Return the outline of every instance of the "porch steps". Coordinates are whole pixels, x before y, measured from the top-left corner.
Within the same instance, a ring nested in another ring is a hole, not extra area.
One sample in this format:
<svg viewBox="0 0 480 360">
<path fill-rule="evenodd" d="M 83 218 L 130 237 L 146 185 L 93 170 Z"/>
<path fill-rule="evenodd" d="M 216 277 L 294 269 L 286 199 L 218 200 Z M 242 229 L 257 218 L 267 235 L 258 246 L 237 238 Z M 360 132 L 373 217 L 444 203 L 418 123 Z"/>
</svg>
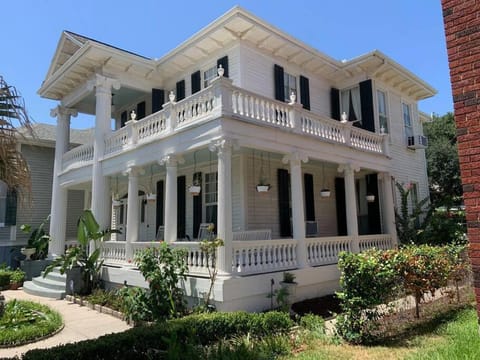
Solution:
<svg viewBox="0 0 480 360">
<path fill-rule="evenodd" d="M 65 297 L 66 281 L 66 275 L 60 274 L 59 270 L 57 267 L 44 278 L 43 276 L 44 272 L 39 276 L 34 278 L 30 281 L 25 282 L 23 286 L 23 290 L 27 293 L 38 296 L 56 299 L 62 299 Z"/>
</svg>

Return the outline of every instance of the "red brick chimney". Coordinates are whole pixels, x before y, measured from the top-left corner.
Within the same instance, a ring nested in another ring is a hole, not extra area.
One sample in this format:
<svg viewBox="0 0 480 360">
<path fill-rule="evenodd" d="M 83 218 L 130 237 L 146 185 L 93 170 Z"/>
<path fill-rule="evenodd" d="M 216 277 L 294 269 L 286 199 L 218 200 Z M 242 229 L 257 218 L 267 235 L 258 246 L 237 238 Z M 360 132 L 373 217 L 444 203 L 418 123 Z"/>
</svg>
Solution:
<svg viewBox="0 0 480 360">
<path fill-rule="evenodd" d="M 480 0 L 442 0 L 443 15 L 449 63 L 454 105 L 454 115 L 457 129 L 459 158 L 465 203 L 466 207 L 467 231 L 471 249 L 469 253 L 473 268 L 475 292 L 477 304 L 477 312 L 480 316 L 480 120 Z"/>
</svg>

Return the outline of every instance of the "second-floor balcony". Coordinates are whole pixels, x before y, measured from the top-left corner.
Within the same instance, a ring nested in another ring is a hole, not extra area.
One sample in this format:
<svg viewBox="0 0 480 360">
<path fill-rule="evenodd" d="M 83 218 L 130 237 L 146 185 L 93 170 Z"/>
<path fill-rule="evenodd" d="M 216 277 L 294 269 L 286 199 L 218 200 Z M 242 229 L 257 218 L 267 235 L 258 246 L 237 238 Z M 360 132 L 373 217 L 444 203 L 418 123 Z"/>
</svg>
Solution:
<svg viewBox="0 0 480 360">
<path fill-rule="evenodd" d="M 174 136 L 178 132 L 209 121 L 221 118 L 228 118 L 316 139 L 320 141 L 340 145 L 364 152 L 388 156 L 388 142 L 386 136 L 355 127 L 349 122 L 344 123 L 303 109 L 300 104 L 294 103 L 289 104 L 266 97 L 232 85 L 230 79 L 219 77 L 208 87 L 178 102 L 171 101 L 163 105 L 163 109 L 140 120 L 127 122 L 126 126 L 109 134 L 105 138 L 104 153 L 99 156 L 108 157 L 134 150 L 137 146 L 157 141 L 167 137 Z M 79 167 L 92 163 L 94 152 L 94 143 L 88 143 L 70 150 L 63 155 L 62 167 L 64 171 L 72 167 Z"/>
</svg>

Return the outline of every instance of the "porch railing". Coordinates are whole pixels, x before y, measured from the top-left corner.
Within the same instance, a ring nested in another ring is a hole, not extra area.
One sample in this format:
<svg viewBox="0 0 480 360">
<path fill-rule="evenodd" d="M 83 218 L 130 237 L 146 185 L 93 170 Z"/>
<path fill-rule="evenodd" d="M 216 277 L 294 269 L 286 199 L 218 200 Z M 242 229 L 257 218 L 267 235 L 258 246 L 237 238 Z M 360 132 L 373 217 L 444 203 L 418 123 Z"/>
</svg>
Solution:
<svg viewBox="0 0 480 360">
<path fill-rule="evenodd" d="M 352 238 L 347 236 L 343 236 L 341 237 L 331 237 L 309 238 L 306 239 L 307 255 L 307 261 L 310 266 L 336 264 L 338 261 L 338 256 L 341 251 L 351 251 L 351 246 Z"/>
<path fill-rule="evenodd" d="M 359 237 L 359 247 L 361 252 L 369 249 L 374 248 L 383 250 L 392 249 L 394 246 L 391 235 L 387 234 L 381 234 L 377 235 L 363 235 Z"/>
<path fill-rule="evenodd" d="M 135 149 L 136 144 L 148 143 L 173 134 L 180 128 L 186 128 L 199 122 L 224 116 L 232 116 L 236 119 L 256 123 L 264 126 L 268 126 L 334 143 L 340 144 L 367 152 L 388 155 L 388 144 L 384 136 L 354 127 L 349 123 L 345 124 L 327 117 L 304 110 L 298 104 L 293 106 L 246 90 L 232 85 L 229 79 L 218 78 L 208 87 L 178 102 L 164 104 L 163 109 L 140 120 L 130 122 L 124 127 L 105 137 L 105 155 L 111 155 Z M 69 151 L 63 156 L 63 168 L 65 169 L 75 163 L 80 164 L 93 160 L 93 144 L 85 144 Z"/>
</svg>

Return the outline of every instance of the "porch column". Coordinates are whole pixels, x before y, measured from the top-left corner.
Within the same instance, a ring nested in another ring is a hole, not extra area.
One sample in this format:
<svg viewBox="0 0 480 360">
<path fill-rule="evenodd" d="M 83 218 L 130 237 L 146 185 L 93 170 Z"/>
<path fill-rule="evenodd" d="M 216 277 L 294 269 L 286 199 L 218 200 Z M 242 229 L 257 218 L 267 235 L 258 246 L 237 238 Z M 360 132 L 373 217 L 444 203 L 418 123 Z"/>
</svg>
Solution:
<svg viewBox="0 0 480 360">
<path fill-rule="evenodd" d="M 345 194 L 347 225 L 347 234 L 353 239 L 352 244 L 352 252 L 356 253 L 360 252 L 359 244 L 359 240 L 357 211 L 357 207 L 355 185 L 354 172 L 358 172 L 359 168 L 354 166 L 350 164 L 339 165 L 338 171 L 344 173 L 345 189 Z"/>
<path fill-rule="evenodd" d="M 131 165 L 123 174 L 128 175 L 128 187 L 127 210 L 126 237 L 126 256 L 127 260 L 133 260 L 133 250 L 132 243 L 138 241 L 139 219 L 138 177 L 141 173 L 140 169 Z"/>
<path fill-rule="evenodd" d="M 184 161 L 182 157 L 174 154 L 168 154 L 159 161 L 159 165 L 166 165 L 166 181 L 165 204 L 165 221 L 164 240 L 168 243 L 174 243 L 177 239 L 177 198 L 177 169 L 179 162 L 181 165 Z"/>
<path fill-rule="evenodd" d="M 307 251 L 305 237 L 306 237 L 305 226 L 304 201 L 304 197 L 301 162 L 305 163 L 309 161 L 306 155 L 295 152 L 284 156 L 282 160 L 284 164 L 290 163 L 291 188 L 292 210 L 292 217 L 293 237 L 297 242 L 297 261 L 299 269 L 308 267 Z"/>
<path fill-rule="evenodd" d="M 218 161 L 218 186 L 217 197 L 217 237 L 224 241 L 224 245 L 218 249 L 218 260 L 217 262 L 219 271 L 222 275 L 227 276 L 231 274 L 232 270 L 232 255 L 233 251 L 232 236 L 232 198 L 231 161 L 233 140 L 223 138 L 213 141 L 209 146 L 209 150 L 217 153 Z"/>
<path fill-rule="evenodd" d="M 392 179 L 390 173 L 386 172 L 378 173 L 382 183 L 382 204 L 384 232 L 392 236 L 392 242 L 394 245 L 398 245 L 394 207 L 395 207 L 393 196 Z"/>
<path fill-rule="evenodd" d="M 58 106 L 51 110 L 51 116 L 57 118 L 55 153 L 52 190 L 52 196 L 50 224 L 50 228 L 49 232 L 52 238 L 48 248 L 48 255 L 53 258 L 64 254 L 66 231 L 67 196 L 68 190 L 60 185 L 59 174 L 62 170 L 62 166 L 63 154 L 68 151 L 70 134 L 70 122 L 71 116 L 77 117 L 77 110 L 66 108 L 62 106 Z"/>
<path fill-rule="evenodd" d="M 94 147 L 92 171 L 92 210 L 101 229 L 107 228 L 110 224 L 110 211 L 111 207 L 110 192 L 108 188 L 108 184 L 107 177 L 104 176 L 101 161 L 104 155 L 105 145 L 105 136 L 111 132 L 111 94 L 112 88 L 116 89 L 120 89 L 120 84 L 117 80 L 106 77 L 102 75 L 96 74 L 94 78 L 88 83 L 91 89 L 95 88 L 96 105 L 95 114 Z"/>
</svg>

